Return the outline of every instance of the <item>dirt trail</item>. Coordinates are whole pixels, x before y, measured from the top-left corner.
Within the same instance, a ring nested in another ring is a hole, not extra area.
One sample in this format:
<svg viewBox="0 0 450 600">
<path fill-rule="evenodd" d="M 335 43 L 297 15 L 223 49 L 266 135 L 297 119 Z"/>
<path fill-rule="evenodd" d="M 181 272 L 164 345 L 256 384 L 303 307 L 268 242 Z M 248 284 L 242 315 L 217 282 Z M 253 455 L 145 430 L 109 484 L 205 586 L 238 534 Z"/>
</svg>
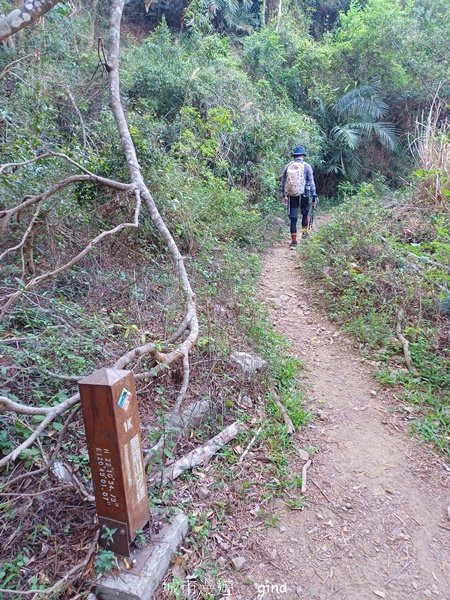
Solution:
<svg viewBox="0 0 450 600">
<path fill-rule="evenodd" d="M 245 573 L 259 586 L 259 595 L 241 588 L 242 598 L 296 598 L 328 600 L 360 600 L 382 598 L 397 600 L 436 598 L 450 600 L 450 520 L 447 515 L 450 498 L 446 469 L 440 458 L 408 437 L 405 431 L 408 425 L 392 411 L 393 400 L 372 376 L 373 366 L 361 358 L 348 339 L 323 315 L 298 268 L 298 255 L 287 248 L 278 246 L 268 255 L 261 283 L 261 293 L 270 310 L 277 331 L 292 341 L 294 351 L 305 363 L 310 396 L 318 416 L 313 425 L 301 431 L 297 438 L 301 447 L 313 446 L 318 449 L 308 473 L 307 508 L 302 511 L 289 510 L 281 503 L 276 511 L 281 526 L 265 531 L 255 544 L 255 559 Z"/>
</svg>

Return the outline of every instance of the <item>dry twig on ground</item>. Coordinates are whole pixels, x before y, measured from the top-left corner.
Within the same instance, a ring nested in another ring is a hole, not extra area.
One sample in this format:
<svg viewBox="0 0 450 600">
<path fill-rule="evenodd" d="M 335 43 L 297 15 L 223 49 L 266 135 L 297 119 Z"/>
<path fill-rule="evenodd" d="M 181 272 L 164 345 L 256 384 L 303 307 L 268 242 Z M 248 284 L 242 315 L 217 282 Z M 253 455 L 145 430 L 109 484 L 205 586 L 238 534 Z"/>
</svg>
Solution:
<svg viewBox="0 0 450 600">
<path fill-rule="evenodd" d="M 260 426 L 253 437 L 252 438 L 242 454 L 239 459 L 238 464 L 242 464 L 246 456 L 250 450 L 253 446 L 262 430 L 262 426 Z"/>
<path fill-rule="evenodd" d="M 409 348 L 409 343 L 405 336 L 403 335 L 402 330 L 401 323 L 403 316 L 403 311 L 401 308 L 398 312 L 397 317 L 396 334 L 398 338 L 402 345 L 405 360 L 408 370 L 415 376 L 419 376 L 418 372 L 412 361 L 412 360 Z"/>
<path fill-rule="evenodd" d="M 276 394 L 274 392 L 273 397 L 274 401 L 280 412 L 282 416 L 285 423 L 286 429 L 288 434 L 291 435 L 295 433 L 295 428 L 288 414 L 286 409 Z"/>
<path fill-rule="evenodd" d="M 303 465 L 302 471 L 302 475 L 301 492 L 303 496 L 306 492 L 307 484 L 307 471 L 313 461 L 309 460 Z"/>
</svg>

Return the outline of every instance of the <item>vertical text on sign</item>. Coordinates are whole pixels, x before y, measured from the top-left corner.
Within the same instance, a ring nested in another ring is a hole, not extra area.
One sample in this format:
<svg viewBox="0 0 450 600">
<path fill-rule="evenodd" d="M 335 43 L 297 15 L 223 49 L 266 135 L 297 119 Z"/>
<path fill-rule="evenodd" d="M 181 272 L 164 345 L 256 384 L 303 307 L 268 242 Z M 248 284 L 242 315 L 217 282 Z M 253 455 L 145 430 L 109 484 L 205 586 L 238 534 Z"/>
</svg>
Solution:
<svg viewBox="0 0 450 600">
<path fill-rule="evenodd" d="M 142 461 L 140 440 L 138 434 L 131 439 L 129 443 L 131 458 L 132 471 L 133 471 L 137 502 L 140 503 L 145 498 L 146 494 L 145 482 Z"/>
<path fill-rule="evenodd" d="M 111 458 L 109 449 L 96 447 L 96 460 L 100 482 L 100 487 L 102 499 L 106 502 L 107 506 L 113 506 L 119 509 L 119 505 L 116 493 L 116 479 L 114 469 Z"/>
</svg>

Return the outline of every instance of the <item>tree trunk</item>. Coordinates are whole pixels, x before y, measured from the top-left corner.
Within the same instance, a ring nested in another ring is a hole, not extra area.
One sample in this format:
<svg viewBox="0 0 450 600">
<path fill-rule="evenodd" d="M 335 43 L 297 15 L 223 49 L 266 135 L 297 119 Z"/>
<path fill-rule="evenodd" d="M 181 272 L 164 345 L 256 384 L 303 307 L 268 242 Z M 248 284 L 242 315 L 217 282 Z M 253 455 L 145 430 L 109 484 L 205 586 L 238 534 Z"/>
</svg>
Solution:
<svg viewBox="0 0 450 600">
<path fill-rule="evenodd" d="M 5 15 L 5 14 L 0 15 L 0 42 L 4 41 L 12 35 L 35 21 L 46 13 L 57 4 L 61 1 L 59 0 L 28 0 L 26 3 Z"/>
<path fill-rule="evenodd" d="M 278 10 L 276 27 L 276 31 L 278 31 L 280 24 L 282 16 L 282 0 L 279 0 L 278 5 Z"/>
<path fill-rule="evenodd" d="M 91 8 L 92 16 L 91 26 L 90 37 L 90 41 L 92 46 L 95 44 L 96 36 L 97 11 L 98 7 L 98 0 L 92 0 Z"/>
</svg>

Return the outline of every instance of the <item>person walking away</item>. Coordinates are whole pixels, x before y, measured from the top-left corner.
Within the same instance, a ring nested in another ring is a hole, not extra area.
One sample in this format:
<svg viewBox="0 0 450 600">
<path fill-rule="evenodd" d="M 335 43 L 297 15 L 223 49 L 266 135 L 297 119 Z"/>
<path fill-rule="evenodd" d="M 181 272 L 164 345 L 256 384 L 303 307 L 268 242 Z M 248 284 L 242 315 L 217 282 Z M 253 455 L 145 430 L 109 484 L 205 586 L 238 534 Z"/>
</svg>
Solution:
<svg viewBox="0 0 450 600">
<path fill-rule="evenodd" d="M 318 198 L 312 168 L 310 164 L 304 161 L 307 153 L 303 146 L 297 146 L 292 153 L 293 160 L 284 167 L 282 177 L 281 189 L 283 198 L 283 202 L 288 208 L 288 213 L 290 220 L 291 248 L 297 248 L 297 223 L 300 211 L 302 218 L 302 238 L 308 237 L 309 216 L 311 205 L 311 198 L 315 209 L 318 204 Z"/>
</svg>

